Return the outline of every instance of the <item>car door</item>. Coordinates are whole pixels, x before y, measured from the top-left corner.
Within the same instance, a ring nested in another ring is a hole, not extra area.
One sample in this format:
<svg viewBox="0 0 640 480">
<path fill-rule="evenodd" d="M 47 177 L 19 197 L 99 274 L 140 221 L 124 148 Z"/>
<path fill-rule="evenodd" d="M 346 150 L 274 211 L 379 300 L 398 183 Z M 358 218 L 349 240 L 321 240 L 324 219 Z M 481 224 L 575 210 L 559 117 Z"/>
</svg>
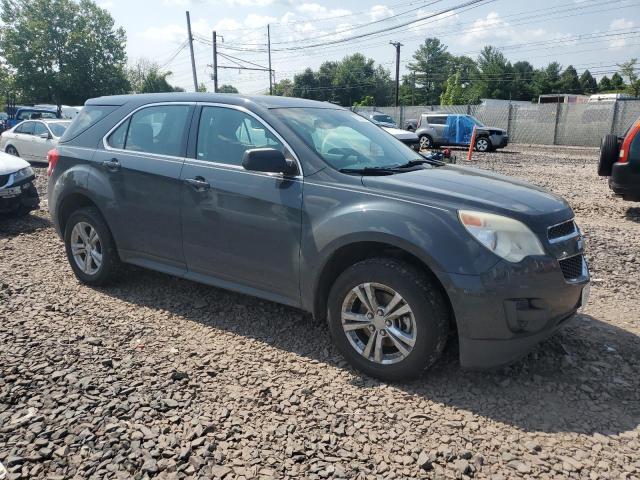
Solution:
<svg viewBox="0 0 640 480">
<path fill-rule="evenodd" d="M 51 133 L 47 127 L 43 122 L 35 121 L 34 124 L 34 131 L 31 144 L 31 150 L 32 160 L 39 162 L 47 162 L 47 154 L 54 146 L 52 139 Z"/>
<path fill-rule="evenodd" d="M 18 152 L 19 156 L 30 162 L 33 158 L 32 149 L 32 144 L 35 122 L 31 121 L 23 121 L 14 129 L 14 138 L 11 143 Z"/>
<path fill-rule="evenodd" d="M 427 117 L 429 125 L 434 129 L 435 135 L 434 141 L 437 143 L 445 143 L 448 141 L 446 127 L 446 117 L 441 115 L 433 115 Z"/>
<path fill-rule="evenodd" d="M 108 182 L 112 197 L 103 201 L 107 221 L 112 229 L 120 252 L 125 260 L 145 266 L 152 262 L 154 267 L 173 273 L 184 272 L 185 267 L 182 251 L 180 216 L 180 172 L 185 156 L 188 127 L 194 107 L 194 103 L 172 103 L 145 106 L 135 111 L 117 125 L 104 139 L 104 149 L 97 150 L 94 157 L 95 163 L 101 174 L 93 177 L 97 181 L 103 179 Z"/>
<path fill-rule="evenodd" d="M 276 133 L 255 115 L 236 107 L 204 105 L 196 112 L 193 129 L 198 128 L 193 157 L 186 160 L 182 172 L 182 221 L 184 254 L 191 277 L 204 280 L 214 278 L 222 285 L 227 282 L 263 292 L 269 292 L 266 296 L 286 303 L 295 304 L 299 303 L 299 261 L 302 191 L 302 178 L 246 171 L 241 165 L 244 152 L 252 148 L 270 147 L 282 150 L 289 158 L 293 158 L 292 151 Z"/>
</svg>

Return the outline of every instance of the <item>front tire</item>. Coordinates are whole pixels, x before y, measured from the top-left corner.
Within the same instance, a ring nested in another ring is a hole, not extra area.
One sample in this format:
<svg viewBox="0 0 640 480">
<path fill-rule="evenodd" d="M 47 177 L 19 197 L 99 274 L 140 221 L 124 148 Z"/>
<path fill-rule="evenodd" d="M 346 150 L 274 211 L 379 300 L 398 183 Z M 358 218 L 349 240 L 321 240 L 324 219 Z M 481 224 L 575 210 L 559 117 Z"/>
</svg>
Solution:
<svg viewBox="0 0 640 480">
<path fill-rule="evenodd" d="M 13 145 L 9 145 L 8 147 L 7 145 L 5 152 L 10 155 L 17 156 L 15 157 L 20 157 L 20 156 L 17 150 Z"/>
<path fill-rule="evenodd" d="M 420 144 L 420 148 L 421 150 L 426 149 L 430 149 L 434 148 L 434 143 L 432 138 L 428 135 L 421 135 L 419 138 Z"/>
<path fill-rule="evenodd" d="M 475 146 L 476 151 L 481 152 L 486 152 L 490 151 L 492 147 L 490 139 L 487 137 L 480 137 L 476 139 Z"/>
<path fill-rule="evenodd" d="M 449 321 L 449 312 L 437 283 L 421 271 L 404 262 L 388 258 L 373 258 L 356 263 L 343 272 L 334 283 L 328 299 L 328 319 L 331 335 L 339 351 L 355 368 L 371 376 L 387 381 L 398 381 L 417 377 L 424 369 L 429 367 L 439 358 L 446 343 Z"/>
<path fill-rule="evenodd" d="M 94 207 L 86 207 L 73 212 L 66 223 L 64 238 L 68 260 L 77 278 L 83 283 L 93 286 L 101 286 L 109 283 L 116 277 L 121 265 L 114 240 L 108 227 L 99 211 Z"/>
</svg>

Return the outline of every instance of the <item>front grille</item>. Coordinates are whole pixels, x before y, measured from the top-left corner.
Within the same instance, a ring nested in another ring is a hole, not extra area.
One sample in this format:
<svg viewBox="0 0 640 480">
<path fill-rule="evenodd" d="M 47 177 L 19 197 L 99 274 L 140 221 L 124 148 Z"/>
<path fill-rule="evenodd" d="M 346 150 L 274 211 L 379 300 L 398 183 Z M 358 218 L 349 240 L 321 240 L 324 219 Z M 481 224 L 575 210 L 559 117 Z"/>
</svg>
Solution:
<svg viewBox="0 0 640 480">
<path fill-rule="evenodd" d="M 559 261 L 560 266 L 565 279 L 568 280 L 574 280 L 581 277 L 583 273 L 583 264 L 584 260 L 582 255 L 576 255 Z"/>
<path fill-rule="evenodd" d="M 575 222 L 572 220 L 570 220 L 548 228 L 548 238 L 551 242 L 556 239 L 568 236 L 576 233 L 577 229 Z"/>
<path fill-rule="evenodd" d="M 9 175 L 0 175 L 0 187 L 2 187 L 7 184 L 7 183 L 9 179 Z"/>
</svg>

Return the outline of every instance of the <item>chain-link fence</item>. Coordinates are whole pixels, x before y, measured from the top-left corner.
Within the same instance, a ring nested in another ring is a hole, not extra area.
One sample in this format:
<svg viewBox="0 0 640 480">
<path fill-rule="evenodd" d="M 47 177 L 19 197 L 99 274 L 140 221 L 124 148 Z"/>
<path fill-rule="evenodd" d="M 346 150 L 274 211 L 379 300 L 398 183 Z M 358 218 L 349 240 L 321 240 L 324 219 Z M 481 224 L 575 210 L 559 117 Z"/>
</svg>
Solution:
<svg viewBox="0 0 640 480">
<path fill-rule="evenodd" d="M 599 146 L 601 138 L 605 135 L 611 133 L 622 135 L 636 119 L 640 117 L 640 100 L 629 99 L 613 102 L 577 104 L 507 104 L 500 106 L 466 105 L 442 106 L 361 107 L 357 107 L 355 111 L 377 111 L 391 115 L 402 129 L 408 120 L 417 120 L 422 113 L 441 112 L 472 115 L 486 125 L 507 130 L 512 143 L 579 146 Z"/>
</svg>

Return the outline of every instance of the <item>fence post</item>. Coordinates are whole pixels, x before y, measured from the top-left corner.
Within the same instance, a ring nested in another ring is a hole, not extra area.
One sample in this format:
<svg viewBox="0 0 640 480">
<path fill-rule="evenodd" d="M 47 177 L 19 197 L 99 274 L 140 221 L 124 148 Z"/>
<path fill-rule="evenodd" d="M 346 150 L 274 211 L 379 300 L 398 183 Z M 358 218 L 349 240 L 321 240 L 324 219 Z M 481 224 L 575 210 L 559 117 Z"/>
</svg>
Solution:
<svg viewBox="0 0 640 480">
<path fill-rule="evenodd" d="M 561 107 L 562 104 L 558 102 L 556 105 L 556 112 L 554 122 L 554 129 L 553 140 L 552 145 L 557 145 L 557 140 L 558 126 Z"/>
<path fill-rule="evenodd" d="M 615 127 L 617 118 L 618 110 L 618 101 L 617 98 L 614 102 L 612 116 L 611 126 L 610 133 L 613 134 L 615 133 Z"/>
<path fill-rule="evenodd" d="M 466 113 L 467 115 L 471 115 L 471 105 L 469 104 L 467 104 L 466 109 Z"/>
<path fill-rule="evenodd" d="M 507 135 L 511 136 L 511 130 L 512 110 L 512 106 L 511 101 L 508 105 L 507 120 L 507 126 L 506 131 L 507 129 Z"/>
</svg>

